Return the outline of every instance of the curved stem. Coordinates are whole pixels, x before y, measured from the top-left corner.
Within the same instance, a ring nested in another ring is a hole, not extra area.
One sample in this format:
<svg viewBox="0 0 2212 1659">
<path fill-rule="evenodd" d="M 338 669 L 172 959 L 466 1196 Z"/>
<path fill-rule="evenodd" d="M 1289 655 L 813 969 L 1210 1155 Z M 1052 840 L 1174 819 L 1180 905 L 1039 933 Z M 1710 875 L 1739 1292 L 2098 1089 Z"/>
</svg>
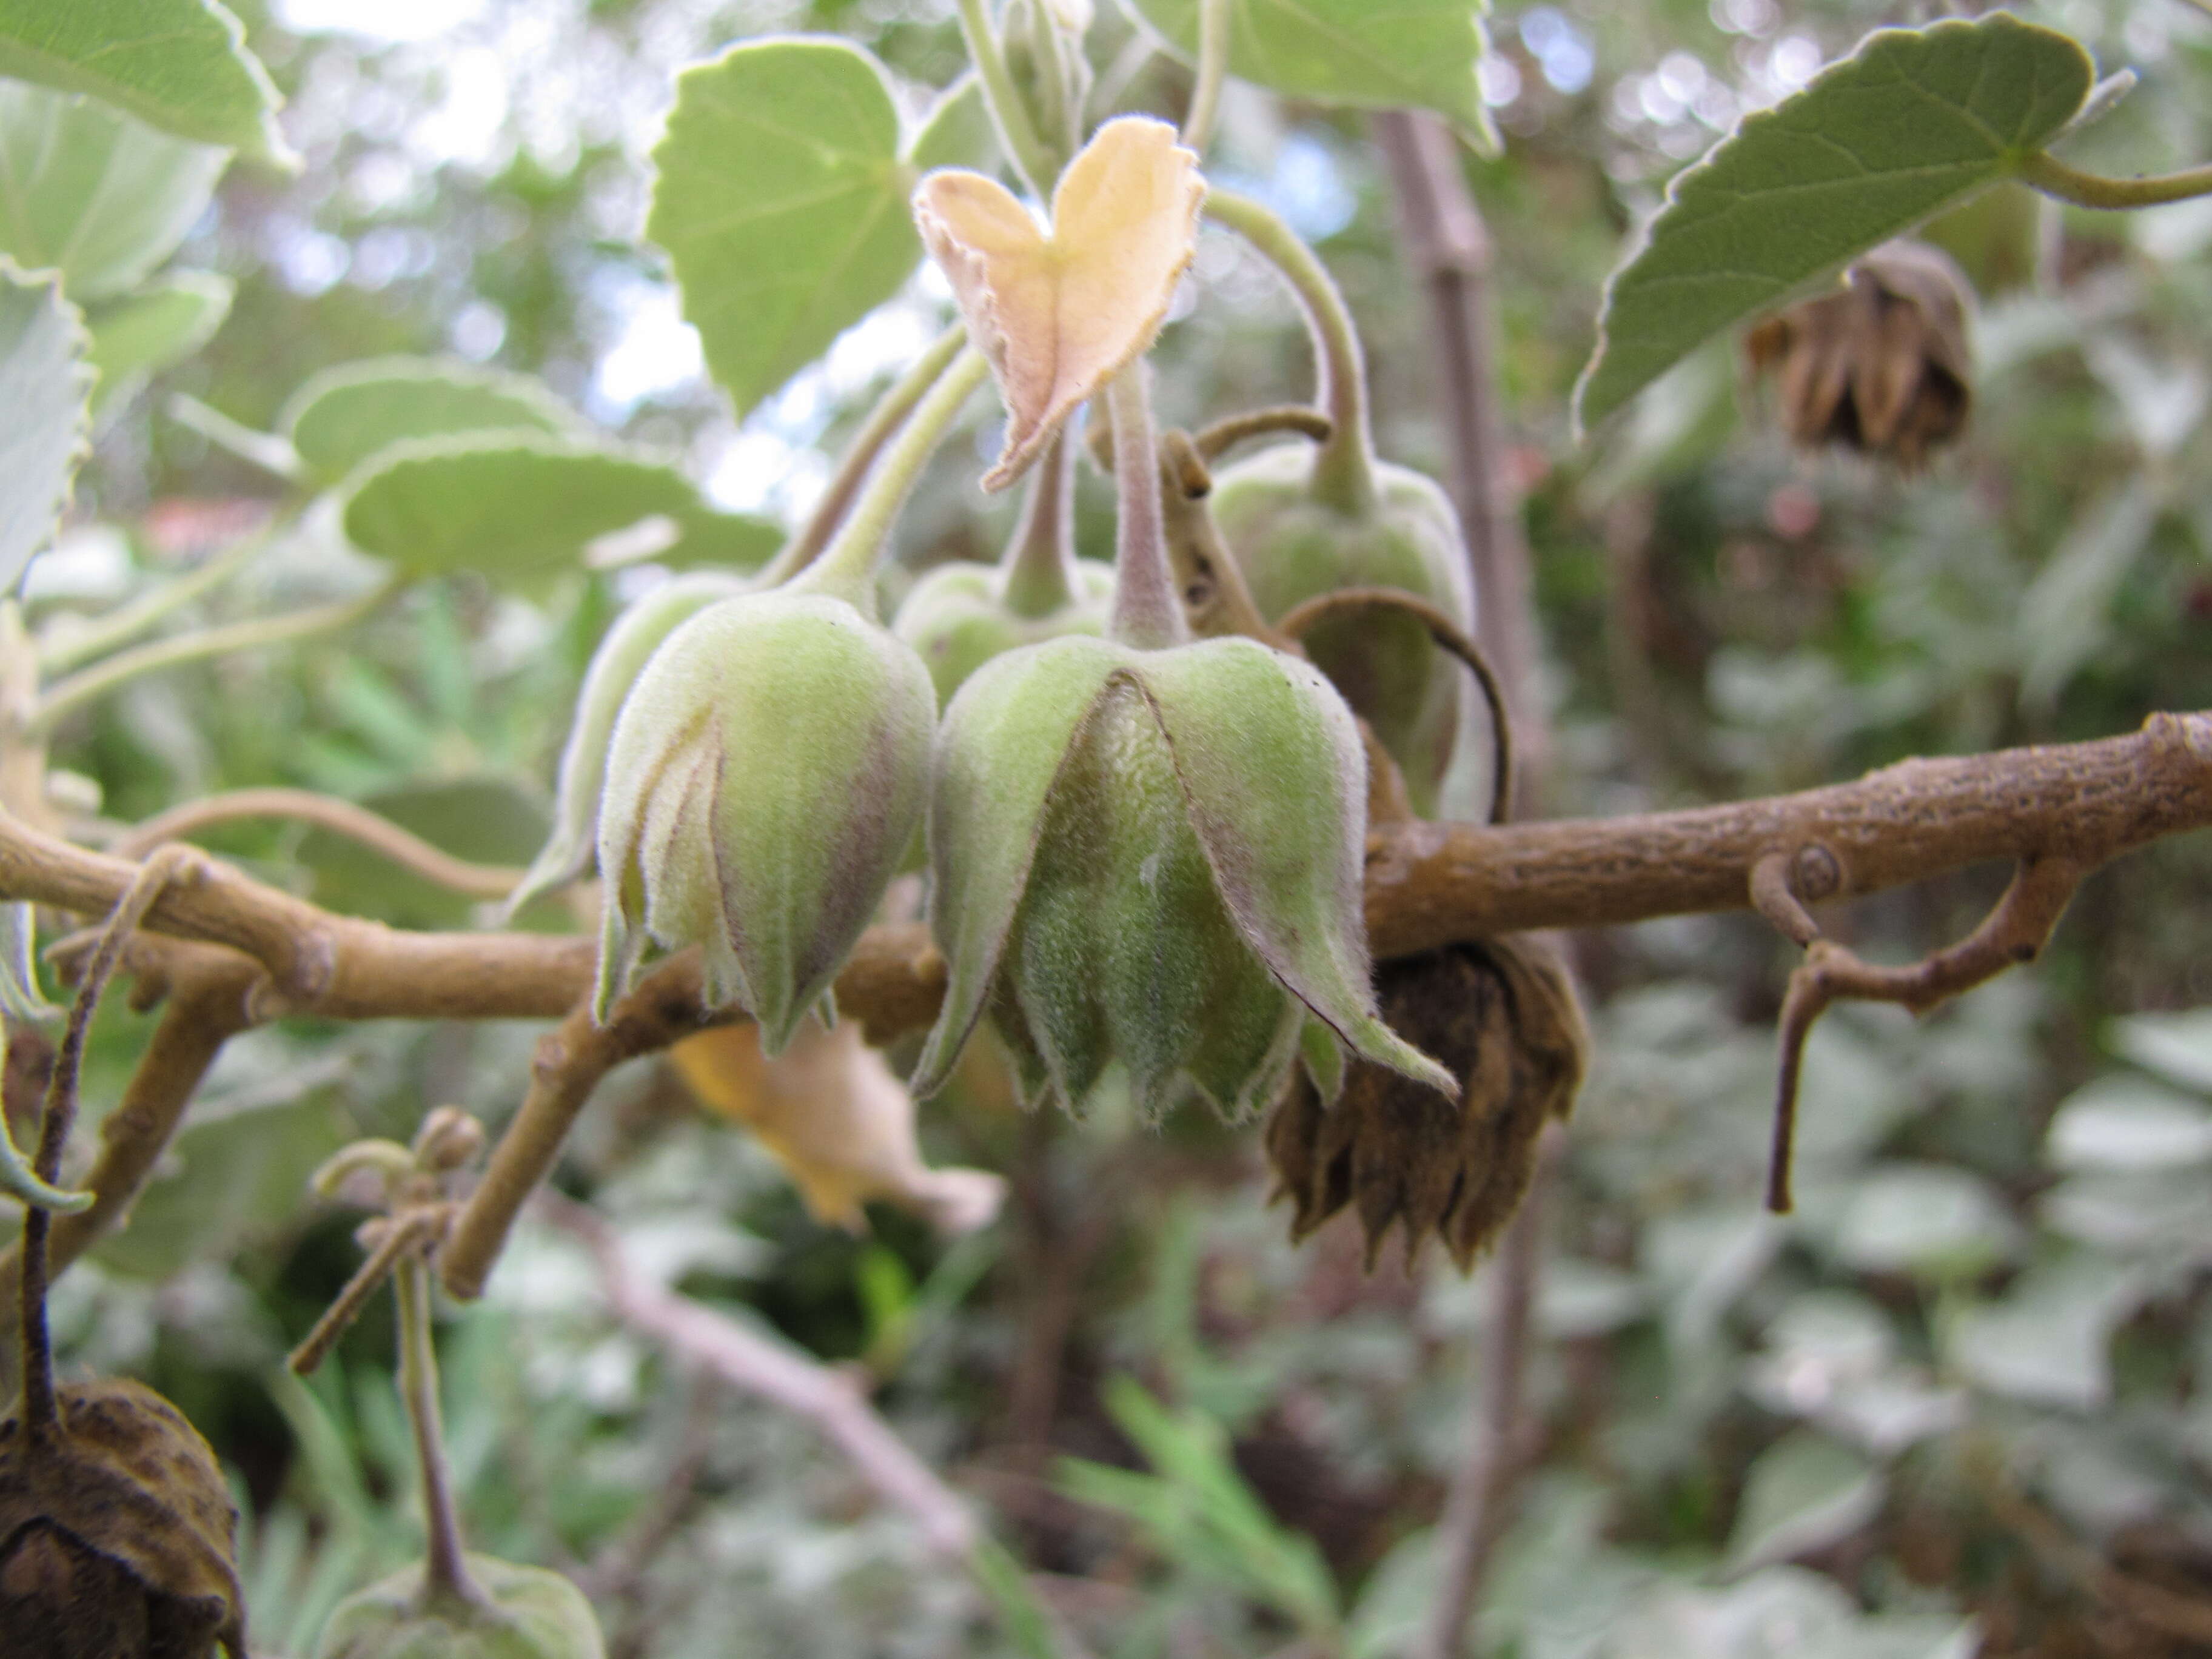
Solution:
<svg viewBox="0 0 2212 1659">
<path fill-rule="evenodd" d="M 2081 171 L 2039 150 L 2017 163 L 2016 176 L 2033 188 L 2063 201 L 2088 209 L 2111 210 L 2140 209 L 2212 194 L 2212 165 L 2167 174 L 2128 179 L 2115 179 Z"/>
<path fill-rule="evenodd" d="M 1015 86 L 984 0 L 959 0 L 959 15 L 963 36 L 1006 154 L 1033 192 L 1041 198 L 1048 198 L 1060 168 L 1035 128 L 1027 106 Z"/>
<path fill-rule="evenodd" d="M 485 1598 L 469 1576 L 443 1444 L 428 1269 L 419 1252 L 408 1252 L 393 1268 L 398 1315 L 399 1385 L 416 1439 L 425 1515 L 428 1548 L 422 1594 L 427 1603 L 455 1600 L 480 1605 Z"/>
<path fill-rule="evenodd" d="M 877 564 L 890 530 L 925 465 L 942 442 L 955 417 L 988 373 L 982 354 L 971 348 L 963 351 L 932 387 L 872 473 L 849 517 L 817 561 L 788 585 L 794 591 L 820 591 L 846 599 L 870 617 L 878 614 L 874 580 Z"/>
<path fill-rule="evenodd" d="M 179 805 L 135 825 L 107 849 L 119 857 L 137 857 L 164 842 L 180 840 L 218 823 L 251 818 L 284 817 L 310 823 L 358 842 L 424 879 L 465 896 L 489 900 L 506 898 L 523 876 L 521 870 L 471 863 L 454 857 L 381 816 L 352 802 L 302 789 L 271 787 L 228 792 Z"/>
<path fill-rule="evenodd" d="M 237 574 L 270 545 L 273 533 L 264 528 L 204 562 L 199 568 L 123 605 L 106 614 L 64 631 L 49 625 L 37 643 L 39 665 L 44 674 L 58 674 L 124 647 L 168 616 Z"/>
<path fill-rule="evenodd" d="M 1021 522 L 1000 567 L 999 596 L 1012 615 L 1042 618 L 1066 607 L 1080 595 L 1080 580 L 1076 566 L 1073 514 L 1076 449 L 1064 425 L 1033 473 Z"/>
<path fill-rule="evenodd" d="M 1216 187 L 1208 191 L 1206 215 L 1240 235 L 1278 270 L 1294 293 L 1312 332 L 1320 374 L 1317 401 L 1328 415 L 1334 429 L 1316 456 L 1312 477 L 1316 497 L 1350 514 L 1370 511 L 1375 500 L 1374 461 L 1362 348 L 1355 326 L 1340 291 L 1317 256 L 1279 216 L 1257 200 Z"/>
<path fill-rule="evenodd" d="M 1199 52 L 1196 82 L 1182 132 L 1182 143 L 1202 155 L 1208 147 L 1217 119 L 1231 47 L 1231 13 L 1230 0 L 1200 0 L 1199 14 Z"/>
<path fill-rule="evenodd" d="M 128 942 L 155 901 L 201 856 L 189 848 L 171 847 L 141 865 L 111 913 L 84 969 L 45 1096 L 33 1168 L 39 1180 L 51 1188 L 58 1179 L 63 1154 L 76 1118 L 79 1080 L 90 1023 Z M 33 1204 L 25 1208 L 20 1245 L 21 1421 L 27 1439 L 37 1441 L 57 1431 L 58 1417 L 46 1308 L 52 1212 Z"/>
<path fill-rule="evenodd" d="M 804 526 L 760 574 L 757 583 L 763 587 L 775 586 L 802 571 L 821 554 L 842 521 L 884 447 L 957 356 L 965 338 L 964 326 L 956 324 L 939 336 L 881 397 L 847 448 L 823 495 Z"/>
<path fill-rule="evenodd" d="M 343 628 L 368 616 L 408 584 L 409 577 L 396 575 L 368 593 L 356 599 L 276 617 L 181 635 L 118 653 L 52 686 L 40 701 L 28 726 L 32 736 L 44 735 L 69 713 L 141 675 L 187 662 L 301 639 Z"/>
<path fill-rule="evenodd" d="M 1164 648 L 1184 642 L 1188 635 L 1167 550 L 1146 362 L 1139 356 L 1109 383 L 1106 396 L 1112 422 L 1119 497 L 1115 592 L 1109 635 L 1120 642 L 1145 649 Z"/>
</svg>

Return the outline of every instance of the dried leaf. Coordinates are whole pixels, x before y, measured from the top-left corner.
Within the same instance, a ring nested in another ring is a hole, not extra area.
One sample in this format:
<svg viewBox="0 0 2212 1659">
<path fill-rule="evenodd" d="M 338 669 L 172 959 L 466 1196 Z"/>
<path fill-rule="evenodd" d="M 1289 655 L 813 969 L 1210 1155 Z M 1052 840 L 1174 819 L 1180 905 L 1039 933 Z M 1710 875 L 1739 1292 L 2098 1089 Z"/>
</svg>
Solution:
<svg viewBox="0 0 2212 1659">
<path fill-rule="evenodd" d="M 993 364 L 1010 416 L 1004 451 L 983 484 L 1002 489 L 1030 466 L 1069 415 L 1150 346 L 1165 317 L 1176 283 L 1194 256 L 1196 222 L 1206 192 L 1195 154 L 1176 143 L 1174 129 L 1149 117 L 1124 117 L 1104 124 L 1064 173 L 1054 193 L 1049 232 L 1002 185 L 981 173 L 944 169 L 923 179 L 913 206 L 924 240 L 950 280 L 970 334 Z"/>
<path fill-rule="evenodd" d="M 1277 1177 L 1276 1194 L 1293 1202 L 1292 1237 L 1302 1239 L 1349 1205 L 1359 1214 L 1370 1269 L 1391 1228 L 1402 1225 L 1412 1254 L 1434 1233 L 1464 1272 L 1495 1240 L 1526 1194 L 1544 1124 L 1568 1116 L 1586 1067 L 1589 1039 L 1579 1006 L 1564 972 L 1547 949 L 1517 937 L 1452 947 L 1383 963 L 1376 976 L 1382 1015 L 1407 1041 L 1441 1060 L 1463 1085 L 1456 1103 L 1396 1072 L 1355 1057 L 1332 1106 L 1301 1070 L 1267 1127 L 1266 1150 Z"/>
<path fill-rule="evenodd" d="M 858 1232 L 865 1227 L 864 1202 L 880 1199 L 920 1213 L 948 1235 L 974 1231 L 994 1218 L 1005 1191 L 1000 1177 L 979 1170 L 927 1168 L 916 1141 L 914 1098 L 853 1022 L 829 1030 L 810 1018 L 782 1054 L 771 1060 L 762 1053 L 757 1027 L 749 1023 L 714 1029 L 684 1040 L 671 1051 L 678 1072 L 709 1109 L 748 1128 L 782 1165 L 816 1220 Z"/>
</svg>

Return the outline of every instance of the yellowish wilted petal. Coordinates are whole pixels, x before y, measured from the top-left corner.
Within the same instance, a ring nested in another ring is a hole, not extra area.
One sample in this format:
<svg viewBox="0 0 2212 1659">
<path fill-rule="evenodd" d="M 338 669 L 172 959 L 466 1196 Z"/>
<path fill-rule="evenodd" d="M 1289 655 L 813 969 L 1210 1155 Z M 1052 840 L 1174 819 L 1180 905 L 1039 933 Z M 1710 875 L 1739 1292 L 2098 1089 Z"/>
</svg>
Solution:
<svg viewBox="0 0 2212 1659">
<path fill-rule="evenodd" d="M 949 279 L 971 336 L 990 361 L 1006 404 L 1009 422 L 1003 454 L 982 483 L 991 490 L 1011 484 L 1034 461 L 1071 413 L 1150 346 L 1166 315 L 1177 281 L 1194 257 L 1196 224 L 1206 191 L 1195 154 L 1177 143 L 1174 128 L 1149 117 L 1124 117 L 1104 124 L 1065 172 L 1054 192 L 1051 229 L 1042 229 L 1023 204 L 994 179 L 951 168 L 927 175 L 915 192 L 915 214 L 924 240 Z"/>
<path fill-rule="evenodd" d="M 781 1055 L 771 1060 L 762 1054 L 757 1025 L 748 1023 L 711 1030 L 685 1040 L 671 1051 L 678 1072 L 701 1101 L 718 1115 L 747 1127 L 782 1166 L 816 1220 L 857 1232 L 865 1227 L 864 1203 L 880 1199 L 920 1214 L 948 1235 L 974 1231 L 995 1218 L 1005 1186 L 995 1174 L 965 1169 L 932 1170 L 923 1164 L 915 1133 L 915 1107 L 911 1095 L 877 1052 L 866 1045 L 857 1023 L 843 1022 L 833 1031 L 810 1017 Z"/>
</svg>

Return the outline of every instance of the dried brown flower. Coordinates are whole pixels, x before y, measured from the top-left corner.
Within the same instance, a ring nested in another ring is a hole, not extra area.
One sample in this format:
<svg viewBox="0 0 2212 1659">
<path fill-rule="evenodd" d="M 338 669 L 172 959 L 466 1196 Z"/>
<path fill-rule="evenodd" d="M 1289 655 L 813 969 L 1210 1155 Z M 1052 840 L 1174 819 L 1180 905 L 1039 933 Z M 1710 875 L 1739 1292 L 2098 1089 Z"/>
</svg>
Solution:
<svg viewBox="0 0 2212 1659">
<path fill-rule="evenodd" d="M 1585 1071 L 1589 1040 L 1578 1001 L 1564 970 L 1547 946 L 1523 937 L 1452 946 L 1382 963 L 1376 978 L 1383 1019 L 1462 1079 L 1459 1103 L 1392 1071 L 1355 1059 L 1333 1104 L 1302 1069 L 1269 1120 L 1264 1145 L 1277 1176 L 1276 1196 L 1292 1200 L 1291 1237 L 1301 1240 L 1349 1204 L 1356 1208 L 1367 1243 L 1370 1269 L 1392 1226 L 1401 1225 L 1414 1255 L 1433 1231 L 1464 1272 L 1495 1239 L 1526 1194 L 1544 1124 L 1568 1116 Z"/>
<path fill-rule="evenodd" d="M 1757 324 L 1746 338 L 1746 353 L 1753 371 L 1776 375 L 1783 419 L 1794 441 L 1808 448 L 1833 443 L 1888 457 L 1908 471 L 1918 470 L 1934 450 L 1958 436 L 1966 425 L 1972 402 L 1971 366 L 1966 338 L 1970 286 L 1949 257 L 1923 244 L 1899 240 L 1876 249 L 1848 270 L 1841 289 L 1802 301 Z"/>
<path fill-rule="evenodd" d="M 44 1435 L 27 1434 L 15 1417 L 0 1423 L 0 1659 L 208 1659 L 222 1644 L 235 1659 L 245 1659 L 244 1604 L 234 1559 L 237 1514 L 212 1453 L 188 1421 L 162 1396 L 134 1381 L 106 1380 L 58 1390 L 58 1425 Z"/>
</svg>

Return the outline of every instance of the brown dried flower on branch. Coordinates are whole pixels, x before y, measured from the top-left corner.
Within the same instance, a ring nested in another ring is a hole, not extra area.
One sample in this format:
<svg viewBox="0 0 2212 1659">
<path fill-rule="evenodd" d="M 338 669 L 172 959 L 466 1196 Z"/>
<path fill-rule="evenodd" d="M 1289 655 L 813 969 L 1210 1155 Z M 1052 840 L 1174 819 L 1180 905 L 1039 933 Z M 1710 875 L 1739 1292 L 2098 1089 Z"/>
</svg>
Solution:
<svg viewBox="0 0 2212 1659">
<path fill-rule="evenodd" d="M 1382 963 L 1376 976 L 1382 1012 L 1390 1026 L 1441 1060 L 1463 1084 L 1459 1102 L 1389 1069 L 1354 1059 L 1333 1103 L 1303 1068 L 1269 1121 L 1264 1142 L 1280 1195 L 1293 1201 L 1292 1238 L 1300 1241 L 1350 1204 L 1361 1219 L 1370 1270 L 1392 1226 L 1402 1224 L 1411 1255 L 1435 1234 L 1463 1271 L 1497 1238 L 1528 1191 L 1543 1126 L 1569 1115 L 1586 1069 L 1589 1039 L 1578 1001 L 1565 973 L 1547 945 L 1516 936 L 1455 945 Z"/>
<path fill-rule="evenodd" d="M 1808 449 L 1834 444 L 1888 458 L 1909 471 L 1922 468 L 1932 453 L 1962 433 L 1972 406 L 1972 372 L 1967 336 L 1971 289 L 1949 257 L 1922 243 L 1898 240 L 1872 252 L 1850 267 L 1839 290 L 1802 301 L 1754 325 L 1746 337 L 1745 352 L 1753 373 L 1775 374 L 1783 421 L 1794 441 Z"/>
</svg>

